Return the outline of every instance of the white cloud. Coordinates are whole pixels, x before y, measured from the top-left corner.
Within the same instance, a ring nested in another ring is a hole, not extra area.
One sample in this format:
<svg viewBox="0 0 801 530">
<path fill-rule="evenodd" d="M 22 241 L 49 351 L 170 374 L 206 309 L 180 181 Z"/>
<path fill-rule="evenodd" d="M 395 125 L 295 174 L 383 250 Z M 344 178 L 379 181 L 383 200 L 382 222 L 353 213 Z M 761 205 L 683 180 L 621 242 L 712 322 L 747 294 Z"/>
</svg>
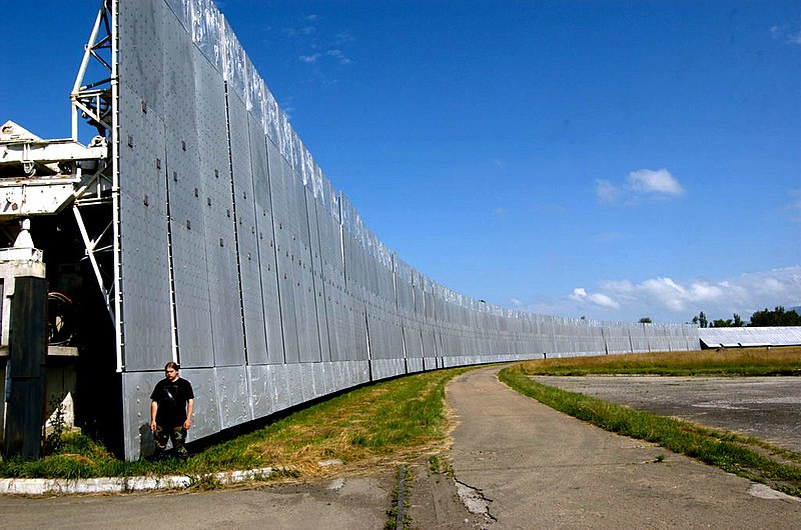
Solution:
<svg viewBox="0 0 801 530">
<path fill-rule="evenodd" d="M 596 292 L 589 291 L 585 288 L 576 288 L 562 298 L 543 300 L 528 304 L 519 301 L 516 306 L 532 312 L 575 318 L 586 315 L 593 319 L 606 320 L 634 321 L 643 316 L 651 317 L 655 322 L 688 322 L 702 310 L 710 319 L 729 318 L 736 312 L 746 321 L 753 312 L 766 308 L 771 309 L 777 306 L 792 307 L 801 306 L 801 266 L 797 266 L 755 273 L 743 274 L 739 276 L 720 280 L 700 279 L 679 280 L 668 277 L 655 277 L 636 282 L 626 279 L 601 281 Z"/>
<path fill-rule="evenodd" d="M 588 294 L 584 288 L 576 288 L 570 296 L 571 299 L 581 302 L 588 302 L 595 305 L 606 308 L 619 309 L 620 304 L 607 295 L 600 293 Z"/>
<path fill-rule="evenodd" d="M 619 202 L 629 205 L 638 204 L 644 199 L 656 200 L 683 195 L 685 191 L 679 182 L 668 170 L 663 168 L 658 170 L 642 169 L 630 172 L 622 184 L 615 184 L 609 180 L 601 179 L 595 181 L 596 194 L 600 203 L 605 204 L 615 204 Z"/>
<path fill-rule="evenodd" d="M 627 182 L 631 189 L 637 192 L 652 194 L 675 195 L 681 195 L 685 192 L 683 188 L 667 169 L 661 169 L 654 171 L 645 169 L 631 172 L 627 177 Z"/>
</svg>

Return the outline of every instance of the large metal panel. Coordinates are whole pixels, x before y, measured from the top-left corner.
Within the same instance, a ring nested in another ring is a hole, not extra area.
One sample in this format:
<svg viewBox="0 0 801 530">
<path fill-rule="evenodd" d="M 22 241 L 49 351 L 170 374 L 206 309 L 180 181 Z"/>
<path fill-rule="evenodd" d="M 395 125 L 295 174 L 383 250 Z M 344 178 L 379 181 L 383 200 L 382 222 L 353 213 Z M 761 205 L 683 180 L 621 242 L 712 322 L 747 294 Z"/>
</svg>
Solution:
<svg viewBox="0 0 801 530">
<path fill-rule="evenodd" d="M 265 326 L 267 346 L 267 356 L 261 360 L 255 355 L 249 357 L 249 363 L 284 363 L 284 349 L 278 286 L 278 276 L 276 260 L 276 247 L 269 172 L 268 156 L 274 158 L 279 156 L 274 145 L 264 137 L 260 129 L 252 126 L 249 131 L 251 160 L 255 201 L 259 264 L 262 292 L 262 307 Z"/>
<path fill-rule="evenodd" d="M 216 392 L 218 399 L 219 415 L 221 419 L 221 428 L 227 428 L 244 423 L 253 419 L 250 402 L 251 396 L 249 389 L 249 380 L 245 366 L 215 367 Z"/>
<path fill-rule="evenodd" d="M 189 441 L 214 434 L 222 429 L 222 422 L 220 417 L 219 396 L 217 392 L 217 379 L 215 369 L 211 368 L 188 369 L 182 367 L 181 376 L 192 383 L 195 396 L 192 428 L 189 432 Z"/>
<path fill-rule="evenodd" d="M 158 115 L 162 115 L 164 110 L 164 91 L 165 71 L 163 59 L 165 52 L 165 40 L 163 20 L 174 17 L 162 0 L 118 1 L 118 57 L 118 70 L 120 82 L 128 89 L 136 92 L 145 103 L 148 109 Z M 120 122 L 120 131 L 124 134 L 125 130 Z"/>
<path fill-rule="evenodd" d="M 120 298 L 122 302 L 122 328 L 124 344 L 124 361 L 126 370 L 151 369 L 172 358 L 171 348 L 169 263 L 167 257 L 167 227 L 165 169 L 162 164 L 165 158 L 164 124 L 156 113 L 143 111 L 142 100 L 127 84 L 121 84 L 119 102 L 120 145 L 119 160 L 120 200 L 119 204 L 120 240 Z"/>
<path fill-rule="evenodd" d="M 150 395 L 155 385 L 164 375 L 160 372 L 124 372 L 122 376 L 123 408 L 123 432 L 125 457 L 130 460 L 135 459 L 142 455 L 148 455 L 153 453 L 155 447 L 150 429 Z"/>
<path fill-rule="evenodd" d="M 205 232 L 201 193 L 195 94 L 195 62 L 197 58 L 191 39 L 176 18 L 168 14 L 164 17 L 165 37 L 164 64 L 171 67 L 165 69 L 165 102 L 164 115 L 166 126 L 166 166 L 170 221 L 170 234 L 178 350 L 178 358 L 184 367 L 213 367 L 212 336 L 207 268 L 206 269 Z"/>
<path fill-rule="evenodd" d="M 326 284 L 324 276 L 324 268 L 322 255 L 323 251 L 318 217 L 323 216 L 327 217 L 322 203 L 314 195 L 311 189 L 306 187 L 306 199 L 309 221 L 311 260 L 311 267 L 317 327 L 319 335 L 318 340 L 320 351 L 320 360 L 325 361 L 331 360 L 328 325 L 326 298 Z"/>
<path fill-rule="evenodd" d="M 232 195 L 232 180 L 226 129 L 225 88 L 219 73 L 206 61 L 199 58 L 196 62 L 196 109 L 200 163 L 202 209 L 204 218 L 205 240 L 211 304 L 212 336 L 216 366 L 244 365 L 244 341 L 234 227 Z"/>
<path fill-rule="evenodd" d="M 274 390 L 271 385 L 270 374 L 271 367 L 267 365 L 248 365 L 247 370 L 250 383 L 250 402 L 254 417 L 257 418 L 265 417 L 275 412 L 273 393 Z"/>
<path fill-rule="evenodd" d="M 248 359 L 264 361 L 267 356 L 264 316 L 260 271 L 255 209 L 255 200 L 251 162 L 249 131 L 255 124 L 246 111 L 244 104 L 238 96 L 229 92 L 227 96 L 229 132 L 233 181 L 233 192 L 236 224 L 237 244 L 242 292 L 242 301 L 246 343 Z"/>
</svg>

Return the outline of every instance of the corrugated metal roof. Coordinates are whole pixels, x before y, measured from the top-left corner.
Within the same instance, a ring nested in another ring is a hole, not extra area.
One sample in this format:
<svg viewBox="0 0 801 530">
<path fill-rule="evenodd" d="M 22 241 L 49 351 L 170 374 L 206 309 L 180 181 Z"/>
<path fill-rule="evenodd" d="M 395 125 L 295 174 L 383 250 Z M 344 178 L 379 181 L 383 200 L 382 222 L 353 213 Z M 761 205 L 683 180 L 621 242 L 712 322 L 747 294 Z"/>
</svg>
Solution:
<svg viewBox="0 0 801 530">
<path fill-rule="evenodd" d="M 699 338 L 703 346 L 708 348 L 723 347 L 783 346 L 801 345 L 801 326 L 790 326 L 786 327 L 755 327 L 699 328 Z"/>
</svg>

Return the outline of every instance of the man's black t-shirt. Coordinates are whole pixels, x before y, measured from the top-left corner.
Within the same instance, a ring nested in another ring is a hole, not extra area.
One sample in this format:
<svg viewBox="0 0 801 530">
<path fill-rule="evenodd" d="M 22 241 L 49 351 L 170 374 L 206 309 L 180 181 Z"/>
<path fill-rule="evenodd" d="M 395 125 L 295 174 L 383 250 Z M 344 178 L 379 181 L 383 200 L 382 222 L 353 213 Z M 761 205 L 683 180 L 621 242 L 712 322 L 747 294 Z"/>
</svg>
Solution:
<svg viewBox="0 0 801 530">
<path fill-rule="evenodd" d="M 189 399 L 194 399 L 193 389 L 190 382 L 180 377 L 173 381 L 167 379 L 163 379 L 157 383 L 150 397 L 150 399 L 158 404 L 156 420 L 156 424 L 168 427 L 181 426 L 186 419 L 186 413 L 187 403 Z"/>
</svg>

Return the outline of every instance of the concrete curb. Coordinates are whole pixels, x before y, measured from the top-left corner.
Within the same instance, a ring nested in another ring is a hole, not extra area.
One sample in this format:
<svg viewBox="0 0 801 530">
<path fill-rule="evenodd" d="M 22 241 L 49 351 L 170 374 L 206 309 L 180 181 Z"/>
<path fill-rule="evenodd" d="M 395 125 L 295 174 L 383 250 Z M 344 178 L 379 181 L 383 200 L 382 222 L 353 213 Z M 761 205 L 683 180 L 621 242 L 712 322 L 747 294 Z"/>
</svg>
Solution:
<svg viewBox="0 0 801 530">
<path fill-rule="evenodd" d="M 185 475 L 161 476 L 76 479 L 27 479 L 23 478 L 5 479 L 0 479 L 0 495 L 33 495 L 56 494 L 120 493 L 167 489 L 185 489 L 197 484 L 206 482 L 217 483 L 223 485 L 232 484 L 269 477 L 280 468 L 267 467 L 258 469 L 215 473 L 191 476 Z"/>
</svg>

